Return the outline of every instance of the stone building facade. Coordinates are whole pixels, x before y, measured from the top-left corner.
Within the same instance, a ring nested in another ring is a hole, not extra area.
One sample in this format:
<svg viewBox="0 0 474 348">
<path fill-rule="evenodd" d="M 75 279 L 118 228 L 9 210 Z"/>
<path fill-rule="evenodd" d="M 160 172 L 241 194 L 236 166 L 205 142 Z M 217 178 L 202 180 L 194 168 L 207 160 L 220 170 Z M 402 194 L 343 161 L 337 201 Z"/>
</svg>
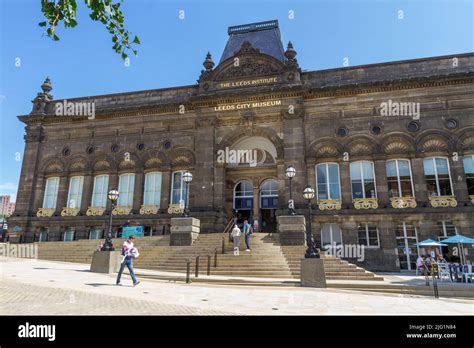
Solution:
<svg viewBox="0 0 474 348">
<path fill-rule="evenodd" d="M 201 233 L 221 232 L 235 209 L 239 217 L 257 221 L 262 231 L 275 231 L 275 215 L 286 214 L 289 192 L 285 169 L 292 164 L 297 171 L 292 183 L 292 193 L 298 213 L 308 214 L 302 192 L 308 184 L 316 189 L 312 230 L 318 245 L 335 243 L 367 245 L 364 266 L 373 270 L 411 269 L 417 251 L 414 243 L 428 238 L 435 239 L 455 233 L 474 236 L 474 57 L 472 53 L 307 72 L 300 68 L 293 45 L 283 48 L 277 20 L 228 28 L 229 40 L 217 66 L 209 53 L 197 84 L 180 87 L 59 100 L 53 99 L 51 81 L 47 79 L 33 102 L 33 112 L 18 117 L 25 125 L 25 150 L 15 213 L 9 220 L 9 228 L 21 231 L 22 241 L 100 238 L 107 227 L 111 208 L 105 192 L 120 187 L 122 199 L 114 210 L 114 230 L 127 223 L 144 226 L 146 234 L 168 233 L 169 219 L 182 211 L 184 200 L 189 199 L 190 214 L 201 220 Z M 189 187 L 189 196 L 180 176 L 183 171 L 190 171 L 194 178 Z M 232 162 L 232 150 L 239 151 L 240 163 Z M 255 154 L 254 162 L 247 163 L 243 154 Z"/>
</svg>

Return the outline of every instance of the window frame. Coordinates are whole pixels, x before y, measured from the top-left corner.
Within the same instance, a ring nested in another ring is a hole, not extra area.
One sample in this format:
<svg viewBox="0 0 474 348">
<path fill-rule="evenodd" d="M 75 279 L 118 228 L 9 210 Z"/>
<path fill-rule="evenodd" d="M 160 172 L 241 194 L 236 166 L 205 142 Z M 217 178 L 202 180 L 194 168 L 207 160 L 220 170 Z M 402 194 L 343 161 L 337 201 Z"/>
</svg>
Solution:
<svg viewBox="0 0 474 348">
<path fill-rule="evenodd" d="M 119 175 L 119 183 L 118 187 L 119 195 L 117 202 L 118 207 L 119 206 L 133 206 L 134 197 L 135 189 L 135 178 L 136 174 L 134 173 L 124 173 Z M 127 204 L 122 204 L 123 200 L 124 194 L 121 190 L 121 184 L 122 178 L 128 176 L 129 178 L 127 185 L 127 192 L 126 190 L 127 195 Z M 133 181 L 132 187 L 130 187 L 130 182 Z M 130 178 L 134 178 L 131 181 Z M 130 198 L 130 202 L 129 200 L 128 202 L 128 198 Z M 130 193 L 131 193 L 131 197 L 130 197 Z"/>
<path fill-rule="evenodd" d="M 424 161 L 428 159 L 432 160 L 433 165 L 434 169 L 435 180 L 437 193 L 436 197 L 444 196 L 440 194 L 440 190 L 438 172 L 436 164 L 436 159 L 442 159 L 446 160 L 448 172 L 450 186 L 451 196 L 455 195 L 454 194 L 454 190 L 452 180 L 450 165 L 448 157 L 438 156 L 431 156 L 433 157 L 429 157 L 423 158 L 423 165 L 425 181 L 427 191 L 428 191 L 427 180 L 427 175 L 425 170 Z"/>
<path fill-rule="evenodd" d="M 108 198 L 107 197 L 108 193 L 109 183 L 110 176 L 107 174 L 101 174 L 94 176 L 93 189 L 91 203 L 91 207 L 106 207 Z M 101 198 L 101 203 L 105 203 L 102 205 L 95 205 L 95 201 L 94 197 L 99 195 L 96 191 L 96 180 L 99 178 L 105 178 L 102 187 L 104 190 L 102 193 L 103 196 Z"/>
<path fill-rule="evenodd" d="M 354 161 L 349 163 L 349 174 L 351 185 L 351 195 L 352 199 L 364 199 L 371 198 L 378 199 L 377 192 L 377 186 L 375 172 L 375 164 L 373 161 L 367 160 L 357 160 L 359 161 Z M 366 162 L 371 164 L 372 168 L 373 179 L 375 196 L 373 197 L 366 197 L 365 190 L 365 182 L 363 173 L 362 162 Z M 362 191 L 364 197 L 360 198 L 354 197 L 353 186 L 353 180 L 351 175 L 350 166 L 350 165 L 354 163 L 358 163 L 359 165 L 361 180 L 363 191 Z"/>
<path fill-rule="evenodd" d="M 160 206 L 161 202 L 162 185 L 163 179 L 163 173 L 160 171 L 152 171 L 145 173 L 144 189 L 143 196 L 143 205 L 151 205 Z M 153 186 L 153 190 L 147 190 L 151 184 L 149 184 L 147 179 L 152 175 L 158 175 L 159 179 L 159 180 L 155 177 Z M 151 192 L 153 197 L 152 202 L 147 202 L 147 192 Z M 157 180 L 159 181 L 159 185 L 155 185 Z"/>
<path fill-rule="evenodd" d="M 57 207 L 57 202 L 59 187 L 60 181 L 60 177 L 50 177 L 46 179 L 44 196 L 43 199 L 43 208 L 52 209 L 56 209 Z M 53 180 L 57 181 L 57 183 L 54 189 L 55 189 L 54 194 L 54 198 L 52 206 L 46 206 L 47 198 L 48 197 L 53 195 L 49 194 L 48 193 L 48 183 L 52 181 Z"/>
<path fill-rule="evenodd" d="M 358 226 L 357 235 L 357 241 L 359 245 L 363 245 L 365 248 L 378 249 L 380 248 L 380 244 L 379 231 L 377 226 L 369 223 L 363 223 L 359 228 Z M 377 238 L 377 245 L 370 245 L 369 230 L 369 226 L 374 227 L 375 227 L 376 234 Z M 367 245 L 363 244 L 360 243 L 359 234 L 359 230 L 363 225 L 365 228 L 365 240 L 366 238 Z"/>
<path fill-rule="evenodd" d="M 181 203 L 182 200 L 184 205 L 185 204 L 189 203 L 189 192 L 185 192 L 189 190 L 187 185 L 186 184 L 183 179 L 183 174 L 187 171 L 185 170 L 180 170 L 172 172 L 171 177 L 171 191 L 170 204 L 174 205 L 178 204 L 182 204 Z M 178 202 L 174 202 L 173 199 L 174 195 L 173 195 L 175 183 L 174 177 L 176 173 L 181 173 L 180 180 L 180 186 L 181 184 L 180 191 L 180 197 Z M 186 197 L 186 201 L 183 200 L 183 192 Z"/>
<path fill-rule="evenodd" d="M 327 194 L 329 200 L 337 200 L 342 201 L 341 182 L 340 171 L 339 164 L 335 162 L 323 162 L 315 165 L 315 175 L 316 197 L 318 202 L 320 200 L 319 196 L 318 171 L 318 166 L 323 165 L 325 166 L 326 181 L 325 184 L 327 190 L 328 196 Z M 331 180 L 329 178 L 329 164 L 336 165 L 337 169 L 338 177 L 338 188 L 339 198 L 333 198 L 331 195 L 330 184 Z"/>
<path fill-rule="evenodd" d="M 78 175 L 70 177 L 69 181 L 68 194 L 66 207 L 68 208 L 79 209 L 81 208 L 82 198 L 83 192 L 84 176 Z M 72 184 L 73 180 L 78 179 L 79 177 L 78 192 L 73 193 L 72 190 Z M 77 196 L 76 199 L 74 206 L 71 206 L 71 201 L 74 199 L 70 196 L 74 196 L 73 195 Z"/>
<path fill-rule="evenodd" d="M 473 180 L 474 182 L 474 172 L 466 172 L 466 168 L 465 163 L 466 158 L 471 158 L 474 164 L 474 154 L 463 155 L 463 169 L 466 181 L 466 186 L 468 180 Z M 473 188 L 473 192 L 469 192 L 469 186 L 467 186 L 468 194 L 469 196 L 474 195 L 474 190 Z"/>
<path fill-rule="evenodd" d="M 416 196 L 414 188 L 413 175 L 411 167 L 411 163 L 410 159 L 400 158 L 393 158 L 395 159 L 390 159 L 386 161 L 386 167 L 387 185 L 388 183 L 388 173 L 387 166 L 388 162 L 394 161 L 395 163 L 397 179 L 397 183 L 399 195 L 397 196 L 393 196 L 393 198 L 399 198 L 408 197 L 415 198 Z M 412 195 L 410 196 L 402 196 L 402 191 L 399 166 L 399 161 L 407 161 L 408 163 L 409 172 L 410 176 L 411 189 Z M 388 193 L 390 197 L 390 192 L 388 192 Z"/>
</svg>

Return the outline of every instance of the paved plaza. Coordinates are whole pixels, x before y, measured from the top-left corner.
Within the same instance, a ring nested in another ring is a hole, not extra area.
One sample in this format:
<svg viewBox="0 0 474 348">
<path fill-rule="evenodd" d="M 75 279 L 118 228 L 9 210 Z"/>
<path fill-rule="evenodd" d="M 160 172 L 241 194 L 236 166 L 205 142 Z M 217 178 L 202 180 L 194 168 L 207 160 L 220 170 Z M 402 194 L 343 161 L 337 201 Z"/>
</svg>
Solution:
<svg viewBox="0 0 474 348">
<path fill-rule="evenodd" d="M 474 302 L 470 300 L 421 297 L 417 296 L 363 293 L 355 291 L 332 289 L 318 289 L 291 287 L 286 288 L 269 286 L 232 286 L 214 285 L 199 283 L 187 284 L 176 282 L 144 279 L 136 288 L 132 286 L 129 275 L 125 274 L 120 287 L 115 285 L 115 275 L 90 273 L 88 265 L 37 260 L 1 258 L 0 263 L 0 315 L 91 314 L 103 314 L 120 315 L 125 313 L 140 315 L 278 315 L 395 315 L 399 314 L 414 315 L 474 315 Z"/>
</svg>

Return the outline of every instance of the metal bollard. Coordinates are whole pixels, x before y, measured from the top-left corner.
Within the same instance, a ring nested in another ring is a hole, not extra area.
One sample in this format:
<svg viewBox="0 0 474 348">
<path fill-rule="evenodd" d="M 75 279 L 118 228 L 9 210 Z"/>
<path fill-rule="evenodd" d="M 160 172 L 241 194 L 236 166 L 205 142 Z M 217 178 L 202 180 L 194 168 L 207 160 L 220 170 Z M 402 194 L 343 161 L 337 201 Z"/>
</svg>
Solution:
<svg viewBox="0 0 474 348">
<path fill-rule="evenodd" d="M 207 275 L 210 276 L 211 262 L 211 255 L 207 255 Z"/>
<path fill-rule="evenodd" d="M 214 268 L 218 267 L 217 266 L 217 257 L 218 251 L 217 253 L 217 248 L 215 249 L 214 262 Z"/>
<path fill-rule="evenodd" d="M 191 283 L 190 276 L 191 261 L 192 260 L 188 259 L 186 261 L 186 283 Z"/>
<path fill-rule="evenodd" d="M 222 237 L 222 254 L 225 254 L 225 237 Z"/>
<path fill-rule="evenodd" d="M 200 256 L 196 256 L 195 269 L 195 277 L 197 278 L 199 275 L 199 264 Z"/>
<path fill-rule="evenodd" d="M 433 282 L 433 286 L 434 296 L 435 298 L 439 298 L 438 286 L 437 285 L 437 280 L 434 272 L 432 272 Z"/>
<path fill-rule="evenodd" d="M 429 275 L 427 270 L 425 268 L 424 272 L 425 278 L 425 285 L 428 286 L 430 285 L 429 280 Z"/>
</svg>

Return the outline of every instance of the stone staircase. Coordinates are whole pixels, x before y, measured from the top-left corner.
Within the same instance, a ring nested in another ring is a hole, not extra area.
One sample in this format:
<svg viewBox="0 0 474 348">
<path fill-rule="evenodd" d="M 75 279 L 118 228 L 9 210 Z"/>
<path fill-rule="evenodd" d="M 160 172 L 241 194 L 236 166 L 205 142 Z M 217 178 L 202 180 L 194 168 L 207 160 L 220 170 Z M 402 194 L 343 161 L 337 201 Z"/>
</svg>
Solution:
<svg viewBox="0 0 474 348">
<path fill-rule="evenodd" d="M 212 234 L 200 234 L 192 246 L 169 246 L 169 235 L 138 238 L 136 244 L 140 252 L 140 257 L 133 262 L 136 268 L 182 273 L 186 272 L 186 260 L 190 258 L 192 267 L 191 272 L 194 274 L 196 256 L 200 256 L 200 274 L 206 274 L 208 260 L 207 255 L 211 255 L 211 274 L 224 276 L 298 279 L 300 275 L 300 263 L 306 249 L 304 246 L 280 246 L 277 234 L 256 233 L 251 236 L 251 252 L 247 252 L 243 238 L 241 239 L 239 256 L 233 255 L 233 246 L 225 235 L 225 254 L 222 254 L 222 240 L 223 234 L 219 233 Z M 71 242 L 53 242 L 39 243 L 38 253 L 40 259 L 84 263 L 91 263 L 92 255 L 102 240 L 80 240 Z M 383 280 L 383 278 L 338 258 L 327 255 L 322 255 L 328 280 Z M 123 244 L 123 239 L 114 239 L 114 246 L 119 247 Z M 214 254 L 217 249 L 217 267 L 214 267 Z"/>
</svg>

